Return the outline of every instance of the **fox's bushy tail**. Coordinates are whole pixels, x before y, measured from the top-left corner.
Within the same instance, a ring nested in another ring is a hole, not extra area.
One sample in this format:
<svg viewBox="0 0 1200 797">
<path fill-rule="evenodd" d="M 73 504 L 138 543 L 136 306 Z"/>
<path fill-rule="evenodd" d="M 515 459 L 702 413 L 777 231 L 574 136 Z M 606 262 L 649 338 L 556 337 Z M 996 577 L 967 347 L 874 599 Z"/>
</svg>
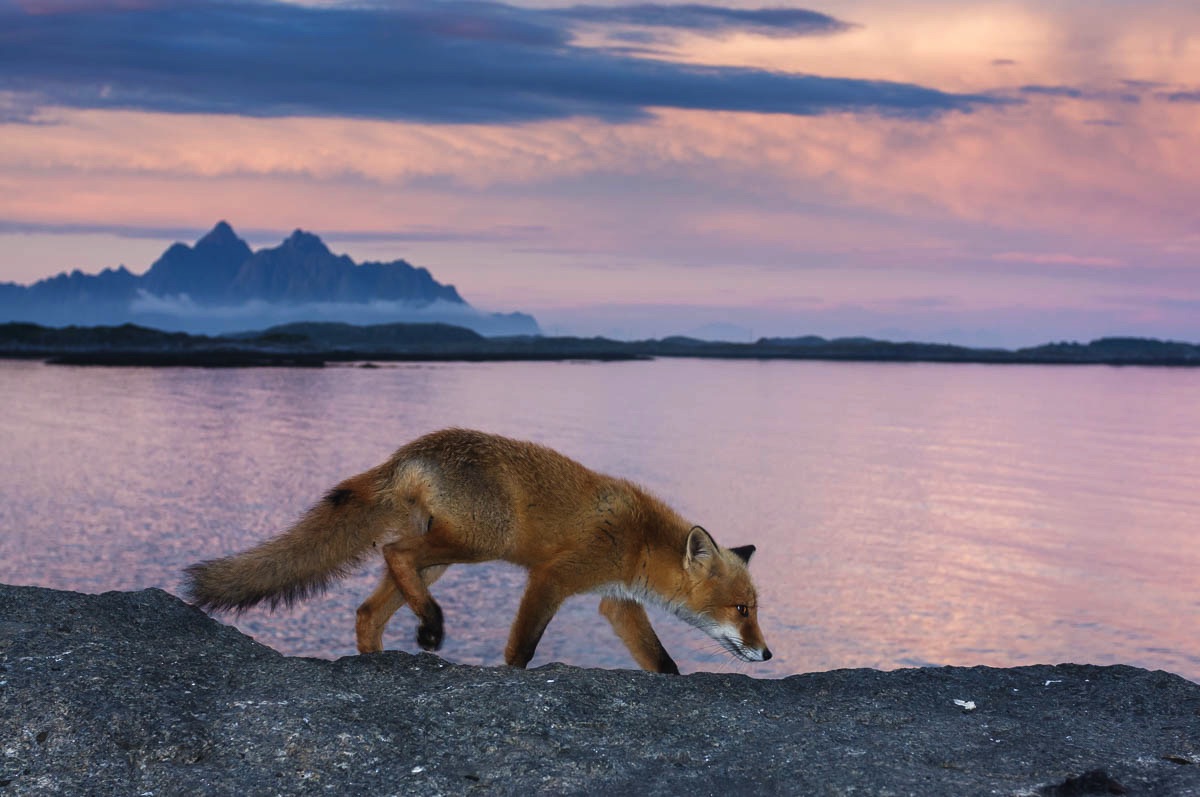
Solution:
<svg viewBox="0 0 1200 797">
<path fill-rule="evenodd" d="M 333 581 L 349 574 L 366 556 L 394 523 L 395 517 L 383 503 L 385 474 L 377 469 L 345 480 L 332 490 L 287 531 L 242 553 L 194 564 L 185 569 L 186 590 L 194 605 L 203 609 L 242 611 L 265 601 L 273 609 L 282 604 L 287 606 L 321 592 Z"/>
</svg>

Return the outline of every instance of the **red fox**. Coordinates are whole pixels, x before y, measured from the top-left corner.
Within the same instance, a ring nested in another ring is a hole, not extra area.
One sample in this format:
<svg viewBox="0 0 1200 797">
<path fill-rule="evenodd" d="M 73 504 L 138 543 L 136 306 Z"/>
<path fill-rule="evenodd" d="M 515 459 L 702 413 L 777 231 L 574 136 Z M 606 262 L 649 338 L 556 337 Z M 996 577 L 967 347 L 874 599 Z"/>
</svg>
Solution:
<svg viewBox="0 0 1200 797">
<path fill-rule="evenodd" d="M 452 564 L 504 560 L 528 569 L 528 581 L 504 654 L 510 666 L 525 667 L 552 617 L 566 597 L 587 592 L 601 594 L 600 609 L 641 668 L 664 673 L 679 673 L 651 626 L 643 604 L 656 604 L 704 631 L 738 659 L 763 662 L 773 657 L 758 626 L 756 592 L 746 568 L 755 546 L 722 549 L 705 530 L 682 519 L 676 512 L 631 482 L 598 474 L 548 447 L 470 430 L 449 429 L 426 435 L 400 448 L 386 463 L 337 484 L 289 530 L 242 553 L 187 567 L 189 597 L 201 608 L 243 610 L 261 602 L 289 605 L 323 589 L 377 550 L 386 564 L 379 586 L 356 611 L 356 641 L 360 653 L 380 651 L 385 624 L 406 602 L 418 618 L 417 642 L 426 650 L 438 650 L 443 640 L 443 613 L 427 588 Z"/>
</svg>

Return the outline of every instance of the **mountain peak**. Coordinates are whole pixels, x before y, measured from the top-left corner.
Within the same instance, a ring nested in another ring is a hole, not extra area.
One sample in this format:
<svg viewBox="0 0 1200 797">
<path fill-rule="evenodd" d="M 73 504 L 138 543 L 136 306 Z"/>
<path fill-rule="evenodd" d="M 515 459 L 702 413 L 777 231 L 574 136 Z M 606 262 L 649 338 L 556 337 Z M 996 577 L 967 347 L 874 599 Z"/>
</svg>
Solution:
<svg viewBox="0 0 1200 797">
<path fill-rule="evenodd" d="M 238 237 L 228 222 L 220 221 L 192 247 L 176 242 L 154 263 L 143 278 L 141 287 L 150 293 L 160 295 L 187 295 L 196 301 L 217 300 L 223 297 L 229 284 L 241 266 L 252 254 L 248 245 Z"/>
<path fill-rule="evenodd" d="M 284 241 L 284 246 L 303 252 L 322 253 L 329 253 L 328 249 L 321 239 L 316 235 L 298 228 Z"/>
<path fill-rule="evenodd" d="M 250 256 L 252 252 L 247 244 L 236 234 L 231 226 L 225 221 L 219 221 L 211 231 L 198 240 L 194 248 L 195 252 L 203 256 L 211 257 L 215 256 L 228 261 L 231 267 L 238 265 Z"/>
<path fill-rule="evenodd" d="M 235 239 L 238 237 L 229 223 L 224 220 L 219 220 L 216 224 L 207 234 L 199 240 L 202 241 L 211 239 L 218 240 L 226 240 Z"/>
</svg>

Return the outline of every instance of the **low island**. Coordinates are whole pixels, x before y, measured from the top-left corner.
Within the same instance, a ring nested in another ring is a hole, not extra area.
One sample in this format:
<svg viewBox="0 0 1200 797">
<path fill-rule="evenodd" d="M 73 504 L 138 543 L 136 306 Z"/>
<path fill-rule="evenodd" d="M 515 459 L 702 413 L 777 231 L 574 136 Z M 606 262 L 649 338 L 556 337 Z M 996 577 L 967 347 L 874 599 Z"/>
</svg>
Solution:
<svg viewBox="0 0 1200 797">
<path fill-rule="evenodd" d="M 443 323 L 402 323 L 357 325 L 335 322 L 292 323 L 252 332 L 213 336 L 163 331 L 135 325 L 46 327 L 34 323 L 0 323 L 0 358 L 40 359 L 59 365 L 246 367 L 320 367 L 332 363 L 357 362 L 631 360 L 679 357 L 716 359 L 958 363 L 1028 365 L 1200 366 L 1200 345 L 1143 338 L 1103 338 L 1086 343 L 1062 342 L 1017 349 L 978 348 L 932 343 L 886 341 L 860 337 L 828 339 L 815 336 L 759 339 L 753 342 L 719 342 L 679 336 L 624 342 L 607 338 L 528 335 L 487 337 L 467 328 Z"/>
<path fill-rule="evenodd" d="M 768 680 L 728 674 L 666 676 L 623 670 L 588 670 L 555 664 L 530 670 L 453 665 L 435 656 L 388 652 L 331 661 L 283 656 L 158 589 L 93 595 L 0 584 L 0 792 L 16 794 L 606 794 L 985 795 L 1200 794 L 1200 685 L 1174 675 L 1124 666 L 1042 665 L 1004 669 L 948 667 L 892 671 L 845 670 Z"/>
</svg>

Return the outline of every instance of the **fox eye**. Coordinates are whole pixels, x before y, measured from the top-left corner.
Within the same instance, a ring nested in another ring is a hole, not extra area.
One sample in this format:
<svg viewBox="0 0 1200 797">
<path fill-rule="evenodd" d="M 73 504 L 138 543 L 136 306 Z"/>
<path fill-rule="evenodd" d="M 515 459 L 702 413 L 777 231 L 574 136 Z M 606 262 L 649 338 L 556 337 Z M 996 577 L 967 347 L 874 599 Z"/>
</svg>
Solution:
<svg viewBox="0 0 1200 797">
<path fill-rule="evenodd" d="M 743 617 L 748 617 L 749 611 L 747 606 L 743 604 L 735 605 L 736 612 Z"/>
</svg>

